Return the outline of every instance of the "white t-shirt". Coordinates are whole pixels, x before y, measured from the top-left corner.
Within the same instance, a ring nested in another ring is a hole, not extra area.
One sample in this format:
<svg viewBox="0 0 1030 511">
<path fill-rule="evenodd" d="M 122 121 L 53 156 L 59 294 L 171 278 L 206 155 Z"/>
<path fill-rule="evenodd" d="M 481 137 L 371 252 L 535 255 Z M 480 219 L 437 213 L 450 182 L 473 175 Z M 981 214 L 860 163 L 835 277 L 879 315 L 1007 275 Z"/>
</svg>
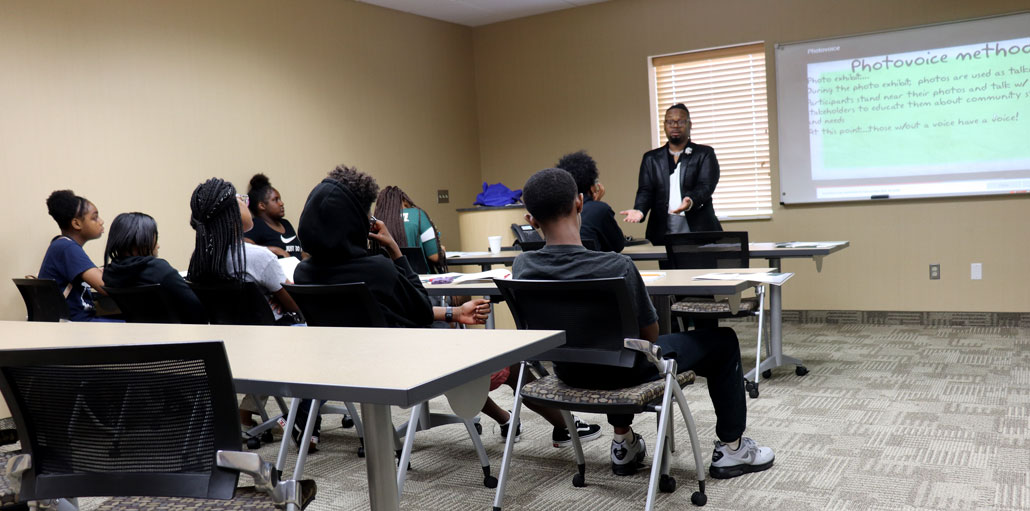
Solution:
<svg viewBox="0 0 1030 511">
<path fill-rule="evenodd" d="M 669 183 L 669 215 L 676 214 L 680 216 L 685 216 L 685 212 L 675 213 L 671 212 L 680 206 L 683 200 L 681 192 L 681 171 L 685 163 L 685 158 L 683 158 L 683 151 L 676 152 L 668 151 L 675 158 L 678 154 L 679 158 L 678 163 L 670 176 Z"/>
<path fill-rule="evenodd" d="M 266 248 L 248 243 L 244 243 L 246 259 L 246 280 L 256 283 L 270 300 L 271 294 L 281 289 L 286 280 L 285 275 L 278 261 L 278 257 Z M 231 257 L 227 262 L 230 273 L 235 273 Z M 280 319 L 283 315 L 273 310 L 276 320 Z"/>
</svg>

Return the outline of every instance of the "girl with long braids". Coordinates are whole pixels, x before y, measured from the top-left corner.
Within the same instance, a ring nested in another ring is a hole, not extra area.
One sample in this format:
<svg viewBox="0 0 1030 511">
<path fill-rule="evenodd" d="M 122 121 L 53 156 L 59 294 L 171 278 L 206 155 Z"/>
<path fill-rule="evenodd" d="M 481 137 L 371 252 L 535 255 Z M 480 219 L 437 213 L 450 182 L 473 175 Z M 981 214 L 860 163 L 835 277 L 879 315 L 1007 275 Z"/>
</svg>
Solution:
<svg viewBox="0 0 1030 511">
<path fill-rule="evenodd" d="M 285 217 L 285 208 L 279 191 L 271 186 L 269 178 L 260 173 L 253 176 L 250 181 L 248 193 L 249 201 L 249 208 L 254 220 L 252 228 L 244 233 L 246 242 L 265 247 L 281 258 L 293 256 L 299 259 L 305 259 L 300 241 L 293 226 Z"/>
<path fill-rule="evenodd" d="M 53 192 L 46 200 L 48 211 L 61 230 L 61 234 L 53 238 L 47 250 L 38 273 L 38 278 L 55 280 L 66 299 L 72 321 L 95 321 L 95 311 L 90 289 L 105 295 L 102 270 L 93 263 L 81 247 L 87 242 L 100 237 L 104 232 L 103 221 L 99 216 L 98 210 L 93 203 L 69 190 L 59 190 Z"/>
<path fill-rule="evenodd" d="M 417 206 L 411 198 L 397 186 L 387 186 L 378 195 L 374 214 L 377 218 L 382 219 L 391 232 L 404 233 L 403 237 L 399 235 L 396 240 L 400 247 L 420 247 L 433 270 L 443 273 L 447 271 L 445 249 L 440 240 L 438 231 L 426 212 Z"/>
<path fill-rule="evenodd" d="M 299 308 L 282 285 L 288 282 L 274 254 L 265 248 L 243 242 L 243 233 L 254 225 L 248 206 L 249 196 L 237 194 L 231 183 L 217 178 L 212 178 L 197 186 L 191 197 L 191 214 L 190 223 L 196 232 L 196 245 L 189 264 L 188 280 L 199 283 L 223 281 L 253 281 L 265 293 L 277 321 L 291 322 L 290 318 L 283 320 L 284 312 L 299 313 Z"/>
<path fill-rule="evenodd" d="M 299 313 L 299 308 L 282 285 L 288 281 L 274 254 L 265 248 L 243 242 L 243 233 L 253 227 L 253 221 L 248 206 L 249 196 L 237 194 L 232 184 L 219 178 L 211 178 L 196 187 L 191 198 L 191 214 L 190 223 L 196 232 L 195 248 L 189 264 L 188 280 L 199 283 L 225 281 L 253 281 L 264 292 L 277 321 L 287 325 L 293 323 L 292 318 L 283 312 Z M 249 427 L 257 425 L 252 417 L 264 404 L 268 396 L 249 396 L 241 402 L 239 413 L 242 426 Z"/>
</svg>

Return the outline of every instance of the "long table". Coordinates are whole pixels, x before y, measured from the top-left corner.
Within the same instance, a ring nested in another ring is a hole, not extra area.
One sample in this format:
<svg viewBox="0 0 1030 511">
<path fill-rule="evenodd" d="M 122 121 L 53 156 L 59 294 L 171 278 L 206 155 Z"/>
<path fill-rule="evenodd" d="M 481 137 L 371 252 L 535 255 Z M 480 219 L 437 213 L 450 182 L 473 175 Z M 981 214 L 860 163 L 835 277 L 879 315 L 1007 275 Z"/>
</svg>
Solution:
<svg viewBox="0 0 1030 511">
<path fill-rule="evenodd" d="M 51 347 L 72 347 L 205 340 L 224 340 L 237 392 L 330 400 L 360 402 L 365 432 L 366 458 L 371 509 L 378 511 L 399 509 L 390 406 L 409 407 L 564 343 L 564 331 L 401 329 L 374 329 L 344 328 L 84 323 L 46 323 L 2 321 L 0 325 L 0 350 Z"/>
<path fill-rule="evenodd" d="M 660 333 L 669 333 L 671 323 L 670 298 L 675 295 L 700 296 L 714 295 L 726 299 L 734 312 L 738 309 L 742 291 L 754 286 L 752 282 L 744 281 L 714 280 L 693 280 L 697 276 L 712 272 L 712 270 L 661 270 L 659 271 L 642 271 L 641 275 L 645 278 L 645 286 L 658 312 Z M 423 285 L 431 296 L 461 296 L 466 295 L 499 296 L 500 292 L 491 280 L 459 283 L 437 284 L 428 283 Z M 768 268 L 744 268 L 742 269 L 724 269 L 719 271 L 738 273 L 764 273 L 772 270 Z"/>
<path fill-rule="evenodd" d="M 810 258 L 815 261 L 817 272 L 821 271 L 824 257 L 849 247 L 849 241 L 817 241 L 800 243 L 757 242 L 749 243 L 750 257 L 755 258 L 765 258 L 769 267 L 782 270 L 782 258 Z M 772 369 L 785 365 L 795 365 L 797 374 L 801 375 L 806 374 L 807 370 L 800 359 L 782 353 L 782 295 L 780 286 L 770 286 L 769 296 L 770 326 L 769 346 L 770 354 L 760 365 L 758 371 L 768 374 Z M 496 264 L 511 265 L 519 251 L 503 250 L 496 254 L 476 254 L 454 258 L 448 257 L 448 263 L 453 266 L 465 264 L 472 265 L 480 265 L 484 271 Z M 665 248 L 646 244 L 627 247 L 621 252 L 636 261 L 659 261 L 667 259 Z M 752 370 L 745 376 L 754 381 L 756 371 Z"/>
</svg>

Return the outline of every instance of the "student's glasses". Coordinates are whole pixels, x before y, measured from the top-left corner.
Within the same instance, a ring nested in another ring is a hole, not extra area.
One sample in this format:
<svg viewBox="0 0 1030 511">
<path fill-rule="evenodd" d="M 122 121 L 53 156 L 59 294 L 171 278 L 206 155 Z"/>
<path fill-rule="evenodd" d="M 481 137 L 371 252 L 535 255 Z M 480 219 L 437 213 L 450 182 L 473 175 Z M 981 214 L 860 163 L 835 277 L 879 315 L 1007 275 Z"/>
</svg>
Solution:
<svg viewBox="0 0 1030 511">
<path fill-rule="evenodd" d="M 243 201 L 243 203 L 247 206 L 249 206 L 249 195 L 243 194 L 236 194 L 236 198 Z"/>
</svg>

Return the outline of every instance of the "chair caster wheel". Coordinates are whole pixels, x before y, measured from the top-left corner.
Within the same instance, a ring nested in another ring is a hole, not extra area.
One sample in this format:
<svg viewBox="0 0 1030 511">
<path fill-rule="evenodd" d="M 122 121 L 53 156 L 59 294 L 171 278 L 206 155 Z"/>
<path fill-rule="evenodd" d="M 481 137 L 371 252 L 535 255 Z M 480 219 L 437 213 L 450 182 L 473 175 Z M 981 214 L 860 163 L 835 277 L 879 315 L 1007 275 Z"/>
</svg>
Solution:
<svg viewBox="0 0 1030 511">
<path fill-rule="evenodd" d="M 707 501 L 707 495 L 698 491 L 692 494 L 691 498 L 691 502 L 696 506 L 704 506 Z"/>
<path fill-rule="evenodd" d="M 260 437 L 260 441 L 264 443 L 273 443 L 274 439 L 273 435 L 271 431 L 265 431 Z"/>
<path fill-rule="evenodd" d="M 753 399 L 758 398 L 759 396 L 759 392 L 757 386 L 755 386 L 748 390 L 749 397 Z"/>
<path fill-rule="evenodd" d="M 246 444 L 248 449 L 255 450 L 261 448 L 261 440 L 256 437 L 251 437 L 246 439 Z"/>
<path fill-rule="evenodd" d="M 796 366 L 795 373 L 798 376 L 802 376 L 807 375 L 809 371 L 806 367 L 799 365 L 800 366 Z"/>
<path fill-rule="evenodd" d="M 475 429 L 477 433 L 477 434 L 482 435 L 482 433 L 483 429 L 481 424 L 477 422 L 475 423 L 474 424 Z"/>
<path fill-rule="evenodd" d="M 585 477 L 583 474 L 578 473 L 574 475 L 572 482 L 574 487 L 581 488 L 586 486 Z"/>
<path fill-rule="evenodd" d="M 487 488 L 492 489 L 496 488 L 498 484 L 497 478 L 493 476 L 486 476 L 483 481 L 483 485 Z"/>
<path fill-rule="evenodd" d="M 660 492 L 665 493 L 671 493 L 675 491 L 676 487 L 676 481 L 672 476 L 662 474 L 660 478 L 658 486 Z"/>
<path fill-rule="evenodd" d="M 341 425 L 344 429 L 348 429 L 353 427 L 354 426 L 354 422 L 352 418 L 348 416 L 345 415 L 342 419 L 341 421 Z"/>
<path fill-rule="evenodd" d="M 762 372 L 762 377 L 767 379 L 770 378 L 771 378 L 772 374 L 771 368 Z"/>
<path fill-rule="evenodd" d="M 359 447 L 357 451 L 357 456 L 360 458 L 364 458 L 365 456 L 365 449 L 363 445 Z"/>
</svg>

